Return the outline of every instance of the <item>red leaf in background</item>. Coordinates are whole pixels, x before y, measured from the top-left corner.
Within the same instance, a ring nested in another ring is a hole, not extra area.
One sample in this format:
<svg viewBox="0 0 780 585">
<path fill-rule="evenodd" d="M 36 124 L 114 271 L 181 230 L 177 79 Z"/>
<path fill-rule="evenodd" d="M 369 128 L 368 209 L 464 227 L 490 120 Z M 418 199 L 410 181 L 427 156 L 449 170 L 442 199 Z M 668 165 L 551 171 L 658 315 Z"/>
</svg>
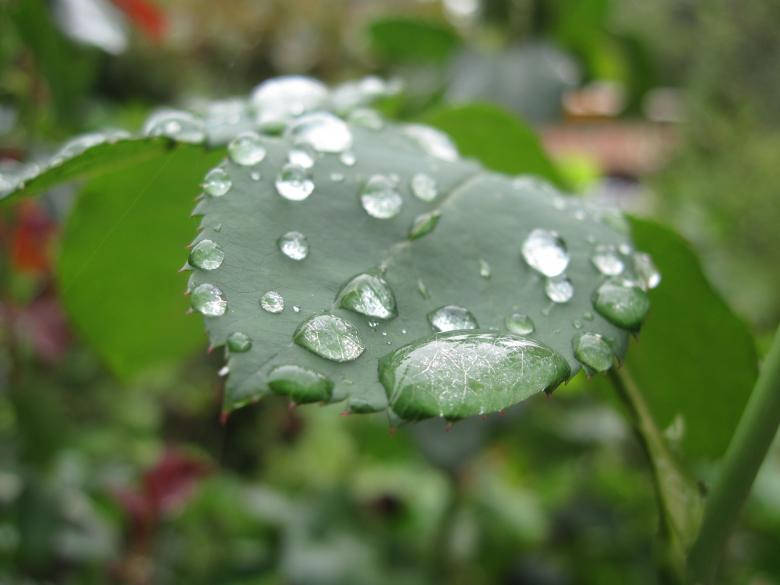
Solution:
<svg viewBox="0 0 780 585">
<path fill-rule="evenodd" d="M 113 0 L 113 3 L 126 14 L 129 19 L 144 33 L 152 40 L 159 41 L 162 37 L 166 28 L 166 21 L 165 16 L 162 10 L 148 0 Z"/>
<path fill-rule="evenodd" d="M 36 273 L 49 271 L 51 258 L 50 249 L 52 238 L 56 229 L 56 225 L 53 221 L 38 204 L 33 201 L 24 201 L 18 207 L 16 222 L 12 229 L 10 246 L 11 264 L 14 269 L 21 272 Z"/>
</svg>

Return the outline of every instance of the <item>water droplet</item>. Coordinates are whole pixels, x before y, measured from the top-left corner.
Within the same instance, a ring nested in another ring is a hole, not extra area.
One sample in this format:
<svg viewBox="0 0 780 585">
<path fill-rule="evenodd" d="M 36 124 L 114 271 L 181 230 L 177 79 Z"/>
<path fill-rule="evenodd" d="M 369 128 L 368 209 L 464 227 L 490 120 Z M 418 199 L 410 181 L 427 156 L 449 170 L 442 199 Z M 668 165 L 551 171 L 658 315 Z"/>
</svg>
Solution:
<svg viewBox="0 0 780 585">
<path fill-rule="evenodd" d="M 534 340 L 509 334 L 452 332 L 439 334 L 402 346 L 379 360 L 379 378 L 384 387 L 392 411 L 402 418 L 413 420 L 436 416 L 459 418 L 483 412 L 499 411 L 542 391 L 551 391 L 569 376 L 571 370 L 566 360 L 556 352 Z"/>
<path fill-rule="evenodd" d="M 323 313 L 309 318 L 299 325 L 293 336 L 295 343 L 321 357 L 337 362 L 343 362 L 355 360 L 363 353 L 365 347 L 356 328 L 344 319 L 328 313 Z"/>
<path fill-rule="evenodd" d="M 426 285 L 425 284 L 422 280 L 423 279 L 418 279 L 417 281 L 417 285 L 418 291 L 422 297 L 426 299 L 430 298 L 430 295 Z"/>
<path fill-rule="evenodd" d="M 258 123 L 265 126 L 282 123 L 291 116 L 298 116 L 305 112 L 316 108 L 326 100 L 328 93 L 327 87 L 317 80 L 303 76 L 284 76 L 267 80 L 256 87 L 253 91 L 250 98 L 253 105 L 259 112 Z"/>
<path fill-rule="evenodd" d="M 261 298 L 260 303 L 261 307 L 267 312 L 274 314 L 281 313 L 284 309 L 284 299 L 282 295 L 276 291 L 270 290 L 265 293 Z"/>
<path fill-rule="evenodd" d="M 294 365 L 285 365 L 276 367 L 269 372 L 267 382 L 270 390 L 276 394 L 288 396 L 296 403 L 302 404 L 316 402 L 328 402 L 331 398 L 334 385 L 331 380 L 319 372 L 306 368 Z"/>
<path fill-rule="evenodd" d="M 213 270 L 220 267 L 224 259 L 224 253 L 221 247 L 215 242 L 209 239 L 203 239 L 193 246 L 189 255 L 189 264 L 195 267 L 205 270 Z"/>
<path fill-rule="evenodd" d="M 250 178 L 254 181 L 259 181 L 261 178 L 261 173 L 258 171 L 252 171 L 250 174 Z"/>
<path fill-rule="evenodd" d="M 362 188 L 360 198 L 363 209 L 371 216 L 378 219 L 388 219 L 398 215 L 401 209 L 403 201 L 396 188 L 395 182 L 389 177 L 382 175 L 372 175 Z"/>
<path fill-rule="evenodd" d="M 307 170 L 297 165 L 291 164 L 286 164 L 280 172 L 275 183 L 276 191 L 284 198 L 291 201 L 301 201 L 307 198 L 313 191 L 315 186 Z"/>
<path fill-rule="evenodd" d="M 352 146 L 352 134 L 347 124 L 339 118 L 327 112 L 315 112 L 295 119 L 290 129 L 294 141 L 298 144 L 308 144 L 318 152 L 331 153 L 342 153 Z"/>
<path fill-rule="evenodd" d="M 435 199 L 438 195 L 438 191 L 435 179 L 429 175 L 422 173 L 417 173 L 412 176 L 410 183 L 412 193 L 421 200 L 429 202 Z"/>
<path fill-rule="evenodd" d="M 225 195 L 230 189 L 232 185 L 232 182 L 226 170 L 221 167 L 217 167 L 208 172 L 205 177 L 202 185 L 206 193 L 214 197 L 219 197 Z"/>
<path fill-rule="evenodd" d="M 343 181 L 345 177 L 342 173 L 334 172 L 330 174 L 330 179 L 334 182 L 339 182 Z"/>
<path fill-rule="evenodd" d="M 612 279 L 603 283 L 596 291 L 593 298 L 593 305 L 596 311 L 613 324 L 631 330 L 638 330 L 650 306 L 649 299 L 646 292 L 634 283 L 630 281 L 618 279 Z"/>
<path fill-rule="evenodd" d="M 204 143 L 206 136 L 204 122 L 189 112 L 174 110 L 161 110 L 152 114 L 145 122 L 143 128 L 143 135 L 153 137 L 164 136 L 182 142 L 197 144 Z"/>
<path fill-rule="evenodd" d="M 564 241 L 556 232 L 538 228 L 531 231 L 522 245 L 522 254 L 525 260 L 530 267 L 546 276 L 551 277 L 561 274 L 567 267 L 570 259 Z"/>
<path fill-rule="evenodd" d="M 480 258 L 479 261 L 479 272 L 481 277 L 485 279 L 491 278 L 492 272 L 490 264 L 484 259 Z"/>
<path fill-rule="evenodd" d="M 286 233 L 278 239 L 278 244 L 279 248 L 284 255 L 293 260 L 299 261 L 305 259 L 309 252 L 309 245 L 306 236 L 300 232 L 295 231 L 291 231 Z"/>
<path fill-rule="evenodd" d="M 213 231 L 217 232 L 218 233 L 222 231 L 223 224 L 222 223 L 218 223 L 213 226 Z"/>
<path fill-rule="evenodd" d="M 412 240 L 418 239 L 432 232 L 438 223 L 441 217 L 441 212 L 437 210 L 434 210 L 430 212 L 418 215 L 415 219 L 409 231 L 408 238 Z"/>
<path fill-rule="evenodd" d="M 344 152 L 340 157 L 340 161 L 346 166 L 350 167 L 355 165 L 356 161 L 356 158 L 353 152 Z"/>
<path fill-rule="evenodd" d="M 297 144 L 288 152 L 288 161 L 292 164 L 297 165 L 308 170 L 313 167 L 317 158 L 316 152 L 309 144 Z"/>
<path fill-rule="evenodd" d="M 229 350 L 234 353 L 241 353 L 249 351 L 252 346 L 252 341 L 248 335 L 240 331 L 236 331 L 227 336 L 227 346 Z"/>
<path fill-rule="evenodd" d="M 352 277 L 341 289 L 336 298 L 336 302 L 343 308 L 366 316 L 384 320 L 393 319 L 397 314 L 396 301 L 392 290 L 386 280 L 377 274 L 363 273 Z"/>
<path fill-rule="evenodd" d="M 440 332 L 446 332 L 456 330 L 469 330 L 479 328 L 476 319 L 470 311 L 463 307 L 455 305 L 445 305 L 429 313 L 427 316 L 429 322 L 435 331 Z"/>
<path fill-rule="evenodd" d="M 237 164 L 243 166 L 252 166 L 261 162 L 266 157 L 266 151 L 261 138 L 256 132 L 243 132 L 230 141 L 227 148 L 231 160 Z"/>
<path fill-rule="evenodd" d="M 418 124 L 407 124 L 402 127 L 402 131 L 411 138 L 427 153 L 442 160 L 451 161 L 456 161 L 459 157 L 457 149 L 449 137 L 444 133 L 436 129 L 429 126 Z"/>
<path fill-rule="evenodd" d="M 347 118 L 350 123 L 374 130 L 380 130 L 383 126 L 383 119 L 377 111 L 370 108 L 359 108 L 352 111 Z"/>
<path fill-rule="evenodd" d="M 76 156 L 93 147 L 106 142 L 106 136 L 102 133 L 89 133 L 78 136 L 66 142 L 53 157 L 55 159 L 65 160 Z"/>
<path fill-rule="evenodd" d="M 618 248 L 621 254 L 627 256 L 631 254 L 633 250 L 631 246 L 627 243 L 621 243 Z"/>
<path fill-rule="evenodd" d="M 529 335 L 535 330 L 535 326 L 531 318 L 525 314 L 515 312 L 508 316 L 505 321 L 507 329 L 512 333 L 519 335 Z"/>
<path fill-rule="evenodd" d="M 219 369 L 217 373 L 219 377 L 227 377 L 230 371 L 229 366 L 226 365 Z"/>
<path fill-rule="evenodd" d="M 565 276 L 555 276 L 547 279 L 545 285 L 545 292 L 548 298 L 555 303 L 566 303 L 572 299 L 574 292 L 573 283 Z"/>
<path fill-rule="evenodd" d="M 624 264 L 617 252 L 614 246 L 608 245 L 598 245 L 595 250 L 591 258 L 591 261 L 600 273 L 606 275 L 616 275 L 621 273 L 624 268 Z"/>
<path fill-rule="evenodd" d="M 603 372 L 608 370 L 612 366 L 613 360 L 613 353 L 612 349 L 604 338 L 600 335 L 595 333 L 586 332 L 579 335 L 573 339 L 574 356 L 583 364 L 589 368 L 598 372 Z"/>
<path fill-rule="evenodd" d="M 297 305 L 294 305 L 292 308 L 295 313 L 299 313 L 301 311 L 301 307 Z"/>
<path fill-rule="evenodd" d="M 572 323 L 573 327 L 576 329 L 581 329 L 583 325 L 581 321 L 575 319 Z"/>
<path fill-rule="evenodd" d="M 657 287 L 660 283 L 661 279 L 661 275 L 654 263 L 650 255 L 642 252 L 635 252 L 632 257 L 634 270 L 646 289 L 652 289 Z"/>
<path fill-rule="evenodd" d="M 219 288 L 211 284 L 203 283 L 194 288 L 190 298 L 192 307 L 205 316 L 221 316 L 226 312 L 227 304 L 222 292 Z"/>
<path fill-rule="evenodd" d="M 588 311 L 583 314 L 583 319 L 587 321 L 592 321 L 594 318 L 594 316 L 592 312 Z"/>
</svg>

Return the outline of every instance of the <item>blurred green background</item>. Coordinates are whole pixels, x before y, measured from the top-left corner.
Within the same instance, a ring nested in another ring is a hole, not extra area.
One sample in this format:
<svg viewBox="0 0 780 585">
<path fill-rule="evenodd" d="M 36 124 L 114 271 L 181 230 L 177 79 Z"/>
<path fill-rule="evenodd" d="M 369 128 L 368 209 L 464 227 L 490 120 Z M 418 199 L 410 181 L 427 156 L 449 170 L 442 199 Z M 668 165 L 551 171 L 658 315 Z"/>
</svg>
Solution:
<svg viewBox="0 0 780 585">
<path fill-rule="evenodd" d="M 339 416 L 340 406 L 292 409 L 276 398 L 238 412 L 220 425 L 220 357 L 200 350 L 187 361 L 148 371 L 131 383 L 120 383 L 67 321 L 51 271 L 63 221 L 75 193 L 69 186 L 0 211 L 0 584 L 198 584 L 656 584 L 658 519 L 652 480 L 638 441 L 599 385 L 580 376 L 549 399 L 532 400 L 497 416 L 460 422 L 450 430 L 435 420 L 389 433 L 385 416 Z M 300 72 L 333 83 L 372 73 L 404 81 L 404 92 L 381 106 L 387 115 L 402 119 L 427 119 L 444 103 L 493 101 L 534 128 L 567 189 L 673 225 L 694 244 L 714 285 L 752 328 L 762 349 L 780 316 L 780 163 L 780 75 L 780 4 L 773 2 L 594 0 L 95 0 L 0 0 L 0 170 L 47 152 L 73 133 L 110 126 L 134 129 L 159 104 L 192 105 L 199 99 L 244 94 L 267 77 Z M 780 452 L 776 447 L 762 471 L 742 523 L 731 542 L 722 582 L 757 585 L 780 583 Z M 672 424 L 666 432 L 673 445 L 680 432 Z"/>
</svg>

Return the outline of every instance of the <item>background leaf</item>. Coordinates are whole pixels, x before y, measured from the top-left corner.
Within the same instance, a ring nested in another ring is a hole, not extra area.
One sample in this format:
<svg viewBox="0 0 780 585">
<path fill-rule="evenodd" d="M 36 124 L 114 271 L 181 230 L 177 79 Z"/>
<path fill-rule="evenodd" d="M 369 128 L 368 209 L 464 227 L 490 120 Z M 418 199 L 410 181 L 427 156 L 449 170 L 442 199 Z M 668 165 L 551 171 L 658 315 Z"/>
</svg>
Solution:
<svg viewBox="0 0 780 585">
<path fill-rule="evenodd" d="M 460 38 L 454 30 L 442 23 L 434 21 L 395 16 L 381 18 L 372 22 L 367 30 L 372 49 L 379 58 L 390 63 L 419 62 L 441 62 L 451 55 L 460 43 Z"/>
</svg>

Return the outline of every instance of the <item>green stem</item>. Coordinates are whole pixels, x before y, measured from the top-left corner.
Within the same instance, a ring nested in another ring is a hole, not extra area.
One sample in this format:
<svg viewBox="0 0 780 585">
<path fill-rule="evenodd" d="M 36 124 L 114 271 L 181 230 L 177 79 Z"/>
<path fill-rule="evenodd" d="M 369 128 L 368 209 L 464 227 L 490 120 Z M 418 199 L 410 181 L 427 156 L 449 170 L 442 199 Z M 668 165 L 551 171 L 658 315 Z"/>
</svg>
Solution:
<svg viewBox="0 0 780 585">
<path fill-rule="evenodd" d="M 728 537 L 780 424 L 780 331 L 779 327 L 748 402 L 725 456 L 721 473 L 708 498 L 699 534 L 691 549 L 689 557 L 689 582 L 697 584 L 708 585 L 713 583 L 718 562 Z"/>
</svg>

